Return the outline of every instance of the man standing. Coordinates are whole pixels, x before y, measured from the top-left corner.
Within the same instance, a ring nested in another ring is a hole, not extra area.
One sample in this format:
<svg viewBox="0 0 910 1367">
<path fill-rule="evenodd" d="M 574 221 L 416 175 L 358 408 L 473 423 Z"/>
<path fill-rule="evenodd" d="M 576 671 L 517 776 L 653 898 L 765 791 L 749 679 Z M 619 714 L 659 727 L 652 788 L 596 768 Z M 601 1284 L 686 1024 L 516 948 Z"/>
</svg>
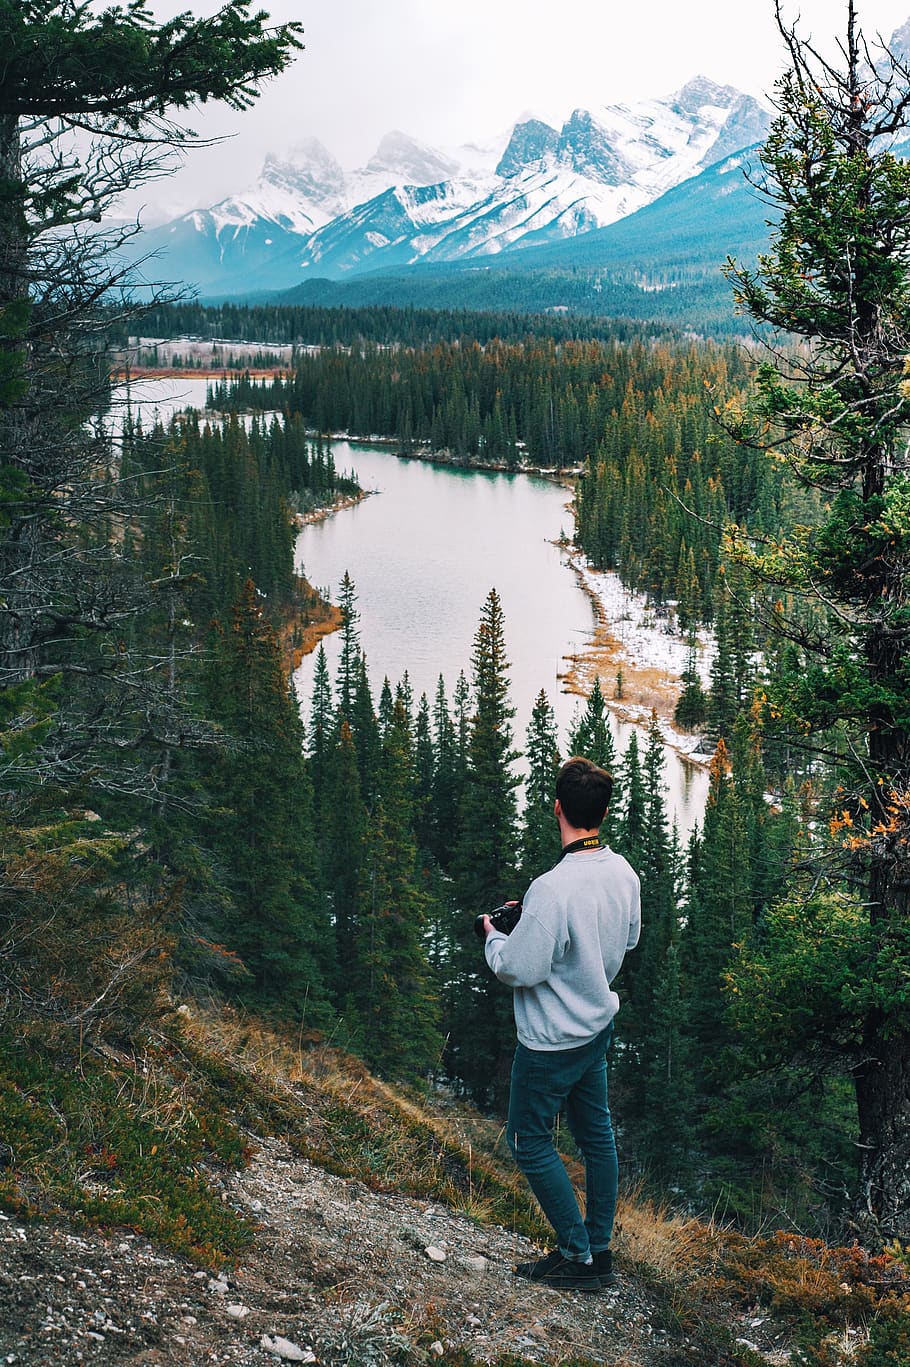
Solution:
<svg viewBox="0 0 910 1367">
<path fill-rule="evenodd" d="M 599 842 L 599 831 L 612 794 L 612 776 L 585 758 L 575 757 L 562 766 L 557 779 L 554 809 L 564 850 L 555 868 L 533 881 L 523 901 L 522 916 L 510 937 L 495 929 L 487 916 L 483 921 L 486 960 L 498 979 L 513 988 L 518 1041 L 512 1070 L 507 1133 L 509 1146 L 557 1236 L 557 1248 L 545 1257 L 515 1267 L 516 1274 L 556 1288 L 595 1291 L 613 1280 L 610 1244 L 617 1196 L 617 1156 L 607 1098 L 606 1058 L 620 1001 L 611 986 L 627 951 L 637 945 L 640 929 L 640 880 L 624 858 Z M 553 1123 L 562 1108 L 585 1163 L 586 1215 L 582 1218 L 571 1182 L 552 1141 Z"/>
</svg>

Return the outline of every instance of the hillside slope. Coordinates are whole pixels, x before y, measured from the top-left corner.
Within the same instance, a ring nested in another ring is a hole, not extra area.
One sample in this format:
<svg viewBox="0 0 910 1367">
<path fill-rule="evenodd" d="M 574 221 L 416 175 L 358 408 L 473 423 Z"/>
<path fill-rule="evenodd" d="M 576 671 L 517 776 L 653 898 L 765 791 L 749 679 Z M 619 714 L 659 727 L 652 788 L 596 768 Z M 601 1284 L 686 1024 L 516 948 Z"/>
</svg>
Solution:
<svg viewBox="0 0 910 1367">
<path fill-rule="evenodd" d="M 164 1022 L 140 1054 L 90 1048 L 64 1082 L 97 1099 L 101 1074 L 116 1085 L 120 1122 L 153 1123 L 159 1141 L 128 1156 L 128 1130 L 121 1129 L 118 1151 L 99 1142 L 110 1122 L 96 1107 L 70 1113 L 67 1140 L 90 1121 L 96 1142 L 76 1145 L 68 1178 L 65 1140 L 29 1155 L 17 1134 L 24 1120 L 17 1097 L 36 1112 L 49 1103 L 48 1079 L 24 1092 L 9 1052 L 0 1075 L 0 1108 L 9 1145 L 0 1190 L 0 1350 L 4 1361 L 44 1367 L 108 1364 L 312 1362 L 328 1367 L 383 1367 L 388 1364 L 610 1367 L 781 1367 L 792 1361 L 844 1367 L 861 1359 L 872 1367 L 899 1367 L 910 1322 L 910 1277 L 899 1261 L 869 1258 L 858 1248 L 835 1250 L 793 1234 L 752 1240 L 695 1220 L 674 1218 L 628 1196 L 620 1206 L 617 1239 L 618 1285 L 594 1296 L 566 1294 L 516 1281 L 510 1267 L 546 1237 L 544 1224 L 503 1150 L 501 1126 L 446 1101 L 422 1099 L 381 1081 L 336 1048 L 275 1034 L 248 1017 L 184 1006 Z M 153 1197 L 156 1166 L 197 1128 L 214 1141 Z"/>
</svg>

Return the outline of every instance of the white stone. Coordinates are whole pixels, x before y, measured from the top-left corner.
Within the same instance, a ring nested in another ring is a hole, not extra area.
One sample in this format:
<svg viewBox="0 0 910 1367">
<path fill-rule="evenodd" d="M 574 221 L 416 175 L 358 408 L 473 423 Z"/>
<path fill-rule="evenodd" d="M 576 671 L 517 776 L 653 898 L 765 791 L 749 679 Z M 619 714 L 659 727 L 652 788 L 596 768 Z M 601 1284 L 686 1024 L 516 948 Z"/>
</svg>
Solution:
<svg viewBox="0 0 910 1367">
<path fill-rule="evenodd" d="M 461 1261 L 463 1267 L 468 1270 L 480 1275 L 486 1271 L 489 1265 L 488 1260 L 484 1257 L 479 1255 L 464 1257 Z"/>
<path fill-rule="evenodd" d="M 445 1350 L 441 1341 L 437 1340 L 429 1345 L 429 1353 L 435 1356 L 439 1357 L 443 1356 Z"/>
<path fill-rule="evenodd" d="M 262 1349 L 286 1361 L 313 1363 L 317 1361 L 314 1353 L 309 1349 L 304 1349 L 290 1341 L 278 1335 L 273 1336 L 263 1335 L 260 1341 L 260 1345 Z"/>
<path fill-rule="evenodd" d="M 425 1249 L 426 1256 L 433 1262 L 441 1263 L 446 1261 L 447 1255 L 445 1251 L 437 1246 L 431 1245 Z"/>
<path fill-rule="evenodd" d="M 242 1319 L 250 1313 L 250 1307 L 240 1303 L 232 1303 L 225 1306 L 227 1314 L 236 1319 Z"/>
</svg>

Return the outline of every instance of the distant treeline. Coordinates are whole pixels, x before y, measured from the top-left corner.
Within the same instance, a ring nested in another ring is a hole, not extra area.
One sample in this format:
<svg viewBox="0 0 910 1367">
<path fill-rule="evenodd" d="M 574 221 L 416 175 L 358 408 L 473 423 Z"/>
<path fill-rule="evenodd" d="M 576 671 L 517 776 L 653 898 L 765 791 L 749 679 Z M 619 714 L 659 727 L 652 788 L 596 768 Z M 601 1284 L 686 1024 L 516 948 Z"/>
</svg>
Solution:
<svg viewBox="0 0 910 1367">
<path fill-rule="evenodd" d="M 516 341 L 467 339 L 424 346 L 330 348 L 299 356 L 293 376 L 262 383 L 246 379 L 214 386 L 210 402 L 218 409 L 234 407 L 300 414 L 310 429 L 397 438 L 403 454 L 427 450 L 464 464 L 585 468 L 577 496 L 577 541 L 597 565 L 618 571 L 630 586 L 648 592 L 656 602 L 678 601 L 682 623 L 712 617 L 722 526 L 728 518 L 776 531 L 784 515 L 782 478 L 769 461 L 748 448 L 736 445 L 719 426 L 715 410 L 748 384 L 748 358 L 733 346 L 650 340 L 558 340 L 527 336 Z"/>
<path fill-rule="evenodd" d="M 463 308 L 435 308 L 379 306 L 347 307 L 269 304 L 249 305 L 226 302 L 218 305 L 184 302 L 150 308 L 142 317 L 143 336 L 166 338 L 189 336 L 201 339 L 227 339 L 273 345 L 354 346 L 364 342 L 388 345 L 418 346 L 469 339 L 483 344 L 494 340 L 513 341 L 535 336 L 559 341 L 595 339 L 626 342 L 673 335 L 674 329 L 662 323 L 634 322 L 620 318 L 582 317 L 561 312 L 473 311 Z M 124 346 L 137 325 L 134 320 L 128 325 L 118 322 L 111 324 L 112 344 Z"/>
<path fill-rule="evenodd" d="M 568 267 L 533 267 L 517 253 L 513 264 L 470 269 L 421 267 L 396 274 L 376 273 L 345 281 L 313 279 L 276 298 L 288 305 L 316 305 L 357 310 L 365 307 L 426 310 L 495 311 L 502 314 L 538 316 L 557 309 L 581 328 L 588 324 L 600 329 L 624 326 L 692 331 L 715 338 L 740 337 L 753 331 L 751 323 L 733 310 L 730 288 L 718 268 L 717 254 L 712 251 L 709 262 L 696 260 L 688 267 L 678 263 L 669 268 L 662 252 L 612 269 L 597 264 Z"/>
</svg>

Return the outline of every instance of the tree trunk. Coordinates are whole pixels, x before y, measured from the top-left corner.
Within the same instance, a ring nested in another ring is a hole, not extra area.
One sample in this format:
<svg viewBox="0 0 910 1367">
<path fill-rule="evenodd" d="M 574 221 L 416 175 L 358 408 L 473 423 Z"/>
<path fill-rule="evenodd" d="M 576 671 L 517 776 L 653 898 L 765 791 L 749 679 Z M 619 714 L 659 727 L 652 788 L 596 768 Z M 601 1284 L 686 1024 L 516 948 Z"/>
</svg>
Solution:
<svg viewBox="0 0 910 1367">
<path fill-rule="evenodd" d="M 858 1213 L 861 1227 L 865 1226 L 877 1241 L 882 1238 L 910 1242 L 910 1036 L 905 1032 L 882 1034 L 882 1019 L 867 1023 L 863 1060 L 854 1074 L 860 1128 L 861 1166 L 861 1207 Z"/>
</svg>

